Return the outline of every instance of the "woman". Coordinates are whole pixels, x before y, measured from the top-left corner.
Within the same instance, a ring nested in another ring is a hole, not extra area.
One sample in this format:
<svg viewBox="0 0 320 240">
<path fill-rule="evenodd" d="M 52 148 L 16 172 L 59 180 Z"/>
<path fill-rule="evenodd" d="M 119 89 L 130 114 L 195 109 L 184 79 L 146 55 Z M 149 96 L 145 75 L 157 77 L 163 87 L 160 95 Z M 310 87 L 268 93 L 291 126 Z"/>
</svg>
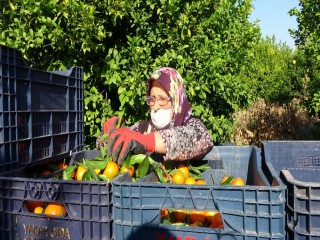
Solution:
<svg viewBox="0 0 320 240">
<path fill-rule="evenodd" d="M 179 73 L 173 68 L 165 67 L 155 71 L 146 83 L 147 97 L 146 101 L 150 108 L 151 116 L 151 121 L 141 121 L 129 128 L 124 128 L 114 129 L 119 119 L 114 117 L 106 121 L 104 125 L 104 133 L 109 134 L 107 152 L 112 155 L 113 160 L 121 164 L 130 152 L 135 154 L 148 152 L 153 153 L 160 154 L 164 160 L 188 160 L 198 158 L 210 151 L 213 145 L 210 135 L 208 131 L 200 119 L 192 117 L 190 105 L 187 99 L 186 92 L 183 84 L 183 80 Z"/>
</svg>

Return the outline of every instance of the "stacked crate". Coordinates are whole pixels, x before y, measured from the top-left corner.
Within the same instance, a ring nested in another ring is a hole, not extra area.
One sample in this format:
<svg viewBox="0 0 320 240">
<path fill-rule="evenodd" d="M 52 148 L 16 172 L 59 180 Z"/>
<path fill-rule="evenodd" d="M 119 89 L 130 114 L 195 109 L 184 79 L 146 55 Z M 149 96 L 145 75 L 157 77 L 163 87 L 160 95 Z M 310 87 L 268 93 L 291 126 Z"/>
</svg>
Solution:
<svg viewBox="0 0 320 240">
<path fill-rule="evenodd" d="M 27 66 L 19 51 L 11 48 L 0 45 L 0 154 L 0 173 L 15 169 L 20 166 L 34 164 L 41 161 L 64 158 L 70 155 L 70 151 L 78 151 L 83 149 L 84 145 L 83 102 L 83 72 L 81 68 L 73 67 L 67 71 L 46 72 L 33 69 Z"/>
<path fill-rule="evenodd" d="M 28 169 L 65 159 L 69 161 L 72 153 L 81 152 L 84 148 L 84 139 L 83 72 L 82 68 L 74 67 L 66 71 L 59 71 L 45 72 L 28 67 L 18 50 L 4 46 L 0 46 L 0 190 L 0 239 L 12 240 L 17 239 L 112 239 L 112 223 L 110 185 L 103 182 L 68 181 L 45 178 L 30 178 L 25 174 Z M 26 206 L 26 201 L 58 202 L 63 204 L 67 211 L 67 217 L 51 217 L 30 213 Z"/>
<path fill-rule="evenodd" d="M 28 178 L 25 171 L 35 166 L 71 158 L 71 163 L 85 159 L 92 159 L 101 153 L 97 151 L 84 151 L 83 92 L 83 70 L 75 66 L 66 71 L 45 72 L 28 67 L 18 50 L 0 45 L 0 216 L 0 239 L 84 239 L 113 239 L 117 240 L 128 239 L 187 239 L 191 240 L 238 239 L 285 239 L 285 227 L 292 231 L 290 236 L 318 236 L 312 224 L 317 218 L 317 213 L 302 211 L 297 208 L 297 204 L 309 206 L 317 202 L 316 190 L 314 185 L 304 191 L 305 195 L 301 196 L 295 193 L 287 196 L 288 224 L 285 224 L 286 184 L 290 188 L 284 177 L 289 173 L 282 171 L 282 181 L 279 172 L 284 166 L 273 166 L 269 158 L 275 159 L 265 151 L 262 159 L 260 149 L 252 146 L 216 146 L 204 158 L 197 160 L 213 167 L 202 174 L 208 185 L 180 185 L 159 183 L 155 174 L 151 173 L 138 182 L 132 182 L 128 174 L 122 174 L 109 183 L 101 181 L 68 181 L 43 178 Z M 223 219 L 223 229 L 217 229 L 161 224 L 160 213 L 162 208 L 182 210 L 220 211 Z M 30 213 L 25 206 L 28 200 L 63 203 L 67 211 L 67 217 L 49 217 Z M 240 177 L 245 180 L 246 186 L 231 186 L 219 185 L 220 179 L 226 175 Z M 296 178 L 296 173 L 292 169 L 290 178 Z M 299 225 L 304 227 L 300 232 Z M 293 195 L 294 201 L 289 202 Z"/>
<path fill-rule="evenodd" d="M 320 141 L 263 141 L 263 156 L 270 169 L 277 174 L 287 187 L 286 196 L 286 231 L 287 235 L 286 239 L 290 240 L 295 239 L 315 239 L 320 239 L 320 167 Z"/>
</svg>

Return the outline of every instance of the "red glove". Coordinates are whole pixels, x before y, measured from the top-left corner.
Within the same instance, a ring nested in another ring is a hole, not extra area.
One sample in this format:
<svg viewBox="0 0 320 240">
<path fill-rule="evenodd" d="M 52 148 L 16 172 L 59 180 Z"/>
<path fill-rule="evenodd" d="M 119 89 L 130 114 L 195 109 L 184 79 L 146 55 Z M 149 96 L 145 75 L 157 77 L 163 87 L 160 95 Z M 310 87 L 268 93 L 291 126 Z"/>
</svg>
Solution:
<svg viewBox="0 0 320 240">
<path fill-rule="evenodd" d="M 103 130 L 103 134 L 107 134 L 109 135 L 111 131 L 111 130 L 116 129 L 119 119 L 117 116 L 114 116 L 104 122 Z M 122 125 L 125 123 L 122 121 L 121 125 Z"/>
<path fill-rule="evenodd" d="M 131 151 L 135 154 L 139 154 L 149 152 L 155 152 L 155 138 L 154 133 L 146 134 L 142 134 L 138 132 L 135 132 L 127 128 L 121 128 L 115 130 L 110 133 L 108 140 L 108 148 L 107 146 L 108 153 L 112 154 L 113 161 L 119 162 L 120 166 Z"/>
</svg>

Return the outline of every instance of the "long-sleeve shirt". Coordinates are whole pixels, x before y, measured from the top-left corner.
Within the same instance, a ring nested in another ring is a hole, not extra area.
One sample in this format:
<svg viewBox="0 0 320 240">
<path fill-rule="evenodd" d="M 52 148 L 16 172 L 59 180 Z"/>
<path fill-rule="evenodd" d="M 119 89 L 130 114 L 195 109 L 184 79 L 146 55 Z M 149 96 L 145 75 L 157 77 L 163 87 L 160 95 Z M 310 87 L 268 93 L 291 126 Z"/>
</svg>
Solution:
<svg viewBox="0 0 320 240">
<path fill-rule="evenodd" d="M 213 146 L 213 142 L 211 138 L 210 134 L 205 126 L 201 120 L 197 118 L 192 117 L 182 126 L 175 127 L 163 130 L 158 130 L 163 140 L 166 149 L 166 153 L 163 157 L 164 160 L 189 160 L 197 158 L 203 156 L 211 150 Z M 130 127 L 133 131 L 139 131 L 143 133 L 148 133 L 156 130 L 149 124 L 145 131 L 141 131 L 140 122 L 139 122 Z"/>
</svg>

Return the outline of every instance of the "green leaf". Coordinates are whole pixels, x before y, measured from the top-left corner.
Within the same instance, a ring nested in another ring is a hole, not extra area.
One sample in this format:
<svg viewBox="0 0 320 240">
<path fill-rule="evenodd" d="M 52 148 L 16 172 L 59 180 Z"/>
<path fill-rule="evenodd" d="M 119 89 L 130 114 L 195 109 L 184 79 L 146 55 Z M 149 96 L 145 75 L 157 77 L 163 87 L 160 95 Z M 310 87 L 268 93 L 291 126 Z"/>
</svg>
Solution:
<svg viewBox="0 0 320 240">
<path fill-rule="evenodd" d="M 101 158 L 104 159 L 108 160 L 107 151 L 107 147 L 105 146 L 100 146 L 100 150 Z"/>
<path fill-rule="evenodd" d="M 233 181 L 234 177 L 233 176 L 229 176 L 223 183 L 220 184 L 223 185 L 228 185 Z"/>
<path fill-rule="evenodd" d="M 90 181 L 91 179 L 91 175 L 89 171 L 86 171 L 83 175 L 82 180 L 85 181 Z"/>
<path fill-rule="evenodd" d="M 94 180 L 99 181 L 99 177 L 98 176 L 95 172 L 92 166 L 89 161 L 85 161 L 85 163 L 91 176 Z"/>
<path fill-rule="evenodd" d="M 130 164 L 132 165 L 137 164 L 141 164 L 147 156 L 148 155 L 142 154 L 134 154 L 136 155 L 131 155 L 130 160 Z"/>
<path fill-rule="evenodd" d="M 71 180 L 72 178 L 72 172 L 78 167 L 74 166 L 68 166 L 68 167 L 64 169 L 63 174 L 63 180 Z"/>
<path fill-rule="evenodd" d="M 130 156 L 128 157 L 124 160 L 123 165 L 128 168 L 133 165 L 131 163 L 130 161 L 131 157 Z"/>
<path fill-rule="evenodd" d="M 107 164 L 107 161 L 103 159 L 99 160 L 86 160 L 86 164 L 90 163 L 90 164 L 94 169 L 98 169 L 101 170 L 105 168 Z"/>
<path fill-rule="evenodd" d="M 100 179 L 104 181 L 109 182 L 110 181 L 105 175 L 101 174 L 98 175 L 99 179 Z"/>
<path fill-rule="evenodd" d="M 154 170 L 158 177 L 161 183 L 167 183 L 168 182 L 164 177 L 164 175 L 163 170 L 159 168 L 155 168 Z"/>
<path fill-rule="evenodd" d="M 142 161 L 138 167 L 136 172 L 138 177 L 140 178 L 144 177 L 147 173 L 149 169 L 149 164 L 150 166 L 148 156 L 146 156 L 143 161 Z"/>
<path fill-rule="evenodd" d="M 46 166 L 49 170 L 54 171 L 58 171 L 59 169 L 59 167 L 55 164 L 47 164 Z"/>
</svg>

